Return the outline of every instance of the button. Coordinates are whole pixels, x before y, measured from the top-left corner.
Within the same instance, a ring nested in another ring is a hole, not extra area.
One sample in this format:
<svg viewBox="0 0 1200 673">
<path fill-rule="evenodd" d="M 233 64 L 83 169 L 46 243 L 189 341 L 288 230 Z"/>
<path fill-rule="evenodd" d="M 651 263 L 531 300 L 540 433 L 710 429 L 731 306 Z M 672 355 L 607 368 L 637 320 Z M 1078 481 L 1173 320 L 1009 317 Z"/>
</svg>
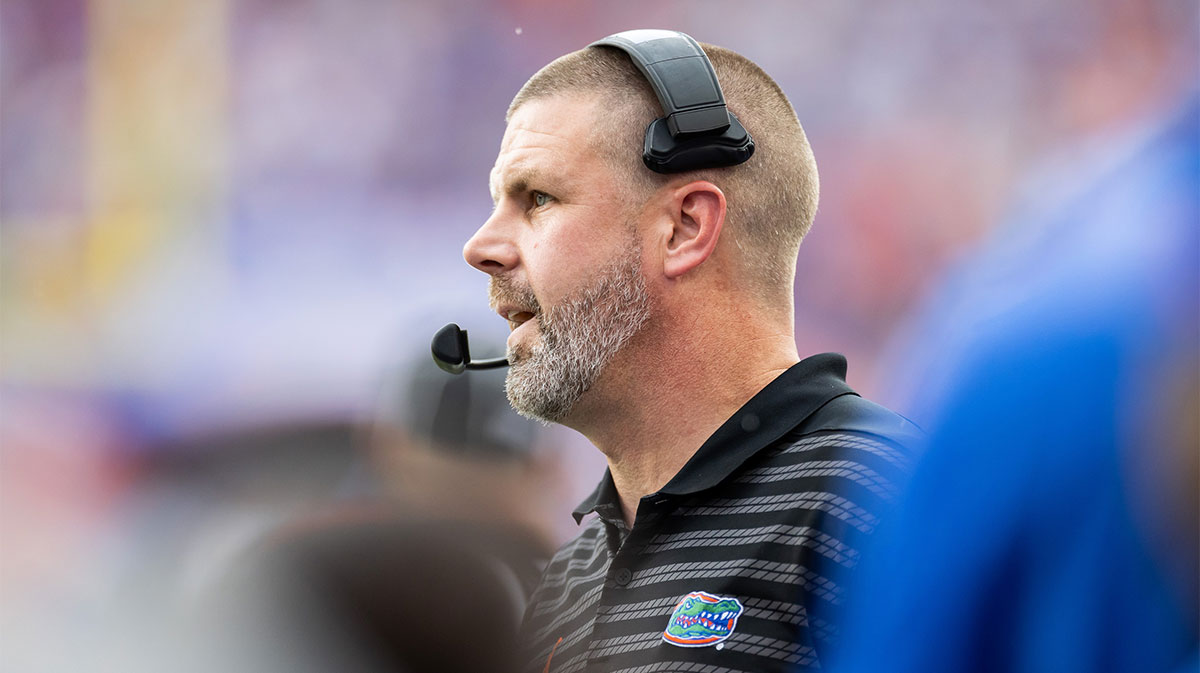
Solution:
<svg viewBox="0 0 1200 673">
<path fill-rule="evenodd" d="M 651 494 L 643 497 L 642 502 L 643 503 L 654 506 L 658 506 L 663 504 L 670 500 L 671 496 L 657 493 L 655 494 Z"/>
<path fill-rule="evenodd" d="M 761 424 L 759 417 L 752 413 L 747 413 L 740 419 L 740 424 L 744 432 L 753 432 L 759 428 Z"/>
<path fill-rule="evenodd" d="M 632 572 L 627 568 L 624 567 L 617 570 L 614 576 L 614 581 L 621 586 L 625 586 L 632 580 Z"/>
</svg>

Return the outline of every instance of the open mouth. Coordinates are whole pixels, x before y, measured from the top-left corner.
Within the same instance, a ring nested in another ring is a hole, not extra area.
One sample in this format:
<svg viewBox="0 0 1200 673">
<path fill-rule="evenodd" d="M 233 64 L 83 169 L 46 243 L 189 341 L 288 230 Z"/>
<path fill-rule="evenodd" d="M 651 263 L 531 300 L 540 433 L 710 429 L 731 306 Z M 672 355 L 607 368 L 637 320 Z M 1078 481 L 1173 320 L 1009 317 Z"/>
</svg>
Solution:
<svg viewBox="0 0 1200 673">
<path fill-rule="evenodd" d="M 506 313 L 505 317 L 509 323 L 511 331 L 514 331 L 523 324 L 529 320 L 535 317 L 534 313 L 524 310 L 511 310 Z"/>
</svg>

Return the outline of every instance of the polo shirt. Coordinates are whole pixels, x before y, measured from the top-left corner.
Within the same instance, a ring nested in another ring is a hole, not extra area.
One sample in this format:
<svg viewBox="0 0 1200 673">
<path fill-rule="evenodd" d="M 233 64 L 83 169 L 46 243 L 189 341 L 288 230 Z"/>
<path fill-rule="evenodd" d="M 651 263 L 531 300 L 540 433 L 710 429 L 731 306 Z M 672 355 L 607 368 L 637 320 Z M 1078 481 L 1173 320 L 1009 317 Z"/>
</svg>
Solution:
<svg viewBox="0 0 1200 673">
<path fill-rule="evenodd" d="M 857 564 L 860 546 L 876 527 L 910 462 L 908 448 L 920 435 L 909 421 L 858 396 L 845 382 L 846 359 L 838 354 L 821 354 L 802 360 L 770 383 L 723 424 L 661 490 L 640 500 L 633 529 L 626 527 L 610 472 L 574 513 L 577 523 L 593 512 L 578 536 L 553 556 L 527 608 L 522 629 L 526 672 L 650 673 L 656 671 L 708 673 L 816 670 L 839 630 L 834 612 L 843 599 L 846 573 Z"/>
</svg>

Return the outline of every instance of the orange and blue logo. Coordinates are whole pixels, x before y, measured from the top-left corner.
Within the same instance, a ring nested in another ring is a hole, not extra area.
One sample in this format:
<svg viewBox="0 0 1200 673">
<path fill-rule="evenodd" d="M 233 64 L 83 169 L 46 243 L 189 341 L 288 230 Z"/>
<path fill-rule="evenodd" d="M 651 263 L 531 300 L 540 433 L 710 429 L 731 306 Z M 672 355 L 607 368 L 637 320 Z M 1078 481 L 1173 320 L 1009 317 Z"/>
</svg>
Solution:
<svg viewBox="0 0 1200 673">
<path fill-rule="evenodd" d="M 727 639 L 734 631 L 737 620 L 743 610 L 743 605 L 735 598 L 718 596 L 701 591 L 688 593 L 675 607 L 662 637 L 668 643 L 682 647 L 703 647 L 715 645 Z"/>
</svg>

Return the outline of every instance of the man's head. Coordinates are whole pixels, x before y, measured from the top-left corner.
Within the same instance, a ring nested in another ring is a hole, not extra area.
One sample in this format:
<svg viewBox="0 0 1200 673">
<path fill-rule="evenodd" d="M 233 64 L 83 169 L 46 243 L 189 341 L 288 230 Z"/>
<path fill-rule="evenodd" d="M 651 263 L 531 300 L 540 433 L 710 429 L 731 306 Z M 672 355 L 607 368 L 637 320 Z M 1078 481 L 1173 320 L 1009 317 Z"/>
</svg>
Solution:
<svg viewBox="0 0 1200 673">
<path fill-rule="evenodd" d="M 590 141 L 623 181 L 629 203 L 643 201 L 651 192 L 681 178 L 711 181 L 725 193 L 728 206 L 726 237 L 732 239 L 741 254 L 747 279 L 757 283 L 766 294 L 791 296 L 797 248 L 811 226 L 817 206 L 819 187 L 817 168 L 808 141 L 792 107 L 780 87 L 758 65 L 734 51 L 710 44 L 701 44 L 715 70 L 728 105 L 755 138 L 756 152 L 747 163 L 729 168 L 696 171 L 678 175 L 661 175 L 648 170 L 640 159 L 644 134 L 651 121 L 664 113 L 649 83 L 624 52 L 611 47 L 590 47 L 562 56 L 540 70 L 523 86 L 509 106 L 507 120 L 529 101 L 558 96 L 599 95 L 603 105 Z"/>
<path fill-rule="evenodd" d="M 468 262 L 492 276 L 492 305 L 511 322 L 509 398 L 520 412 L 547 420 L 562 421 L 572 414 L 578 400 L 602 378 L 613 360 L 623 358 L 643 374 L 657 340 L 646 334 L 718 326 L 704 321 L 716 307 L 735 308 L 741 317 L 765 315 L 790 333 L 795 253 L 812 220 L 817 198 L 817 175 L 809 146 L 791 107 L 777 85 L 753 63 L 731 51 L 706 45 L 729 106 L 756 140 L 755 156 L 740 166 L 669 175 L 654 174 L 641 163 L 642 138 L 648 123 L 663 113 L 649 85 L 623 51 L 592 46 L 554 61 L 527 82 L 508 109 L 508 127 L 490 180 L 496 209 L 463 250 Z M 627 356 L 632 343 L 648 357 Z"/>
</svg>

